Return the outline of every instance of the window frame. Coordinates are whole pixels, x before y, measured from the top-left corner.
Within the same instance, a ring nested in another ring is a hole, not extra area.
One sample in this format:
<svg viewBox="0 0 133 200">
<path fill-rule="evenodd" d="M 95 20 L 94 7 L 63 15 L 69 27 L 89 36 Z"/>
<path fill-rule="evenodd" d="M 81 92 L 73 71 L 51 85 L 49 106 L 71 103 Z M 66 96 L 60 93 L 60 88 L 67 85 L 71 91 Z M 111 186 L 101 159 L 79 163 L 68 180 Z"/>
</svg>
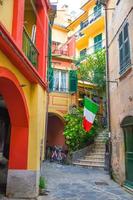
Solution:
<svg viewBox="0 0 133 200">
<path fill-rule="evenodd" d="M 54 68 L 53 71 L 54 71 L 53 74 L 53 90 L 54 92 L 58 92 L 67 93 L 69 91 L 68 78 L 68 71 L 67 70 L 59 69 Z M 58 89 L 57 89 L 54 87 L 55 83 L 55 71 L 59 72 L 58 73 L 59 81 L 58 85 Z M 65 79 L 66 77 L 65 85 L 66 83 L 66 88 L 61 88 L 62 82 L 62 74 L 64 71 L 66 75 Z"/>
</svg>

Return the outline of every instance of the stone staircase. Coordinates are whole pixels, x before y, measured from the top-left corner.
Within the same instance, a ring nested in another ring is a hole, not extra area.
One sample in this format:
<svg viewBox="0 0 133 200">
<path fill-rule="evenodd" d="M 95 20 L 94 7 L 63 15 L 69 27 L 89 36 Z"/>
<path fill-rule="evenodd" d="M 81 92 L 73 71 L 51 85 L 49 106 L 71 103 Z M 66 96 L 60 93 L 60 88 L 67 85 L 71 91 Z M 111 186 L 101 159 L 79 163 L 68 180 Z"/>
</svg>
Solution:
<svg viewBox="0 0 133 200">
<path fill-rule="evenodd" d="M 95 140 L 94 144 L 90 145 L 90 148 L 89 146 L 88 151 L 84 157 L 80 157 L 80 158 L 74 161 L 73 162 L 74 165 L 76 165 L 90 167 L 97 167 L 104 168 L 105 162 L 105 141 L 107 137 L 107 133 L 108 132 L 104 131 L 100 133 L 99 133 Z"/>
</svg>

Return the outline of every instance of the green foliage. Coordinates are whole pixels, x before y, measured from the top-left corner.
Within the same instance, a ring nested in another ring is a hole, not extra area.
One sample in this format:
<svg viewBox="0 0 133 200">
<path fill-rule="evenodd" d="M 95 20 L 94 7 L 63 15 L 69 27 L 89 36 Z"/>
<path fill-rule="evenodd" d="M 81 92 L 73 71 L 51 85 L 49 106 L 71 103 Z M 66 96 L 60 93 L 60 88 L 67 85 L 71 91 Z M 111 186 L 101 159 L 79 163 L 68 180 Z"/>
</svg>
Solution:
<svg viewBox="0 0 133 200">
<path fill-rule="evenodd" d="M 96 130 L 98 126 L 98 122 L 97 119 L 95 120 L 94 125 L 90 131 L 91 132 L 86 132 L 83 127 L 82 125 L 83 117 L 83 109 L 79 109 L 75 108 L 73 112 L 69 114 L 66 115 L 65 118 L 66 125 L 65 126 L 64 135 L 66 139 L 66 143 L 69 149 L 69 152 L 75 151 L 84 147 L 88 144 L 92 142 L 96 133 Z"/>
<path fill-rule="evenodd" d="M 78 71 L 78 75 L 79 79 L 84 81 L 88 81 L 92 83 L 97 85 L 101 90 L 105 90 L 106 83 L 105 78 L 105 69 L 106 63 L 105 54 L 105 50 L 100 50 L 96 52 L 95 53 L 85 57 L 86 60 L 84 62 L 80 62 L 80 66 Z"/>
<path fill-rule="evenodd" d="M 42 189 L 46 189 L 46 181 L 44 177 L 42 176 L 40 176 L 39 184 L 39 188 Z"/>
</svg>

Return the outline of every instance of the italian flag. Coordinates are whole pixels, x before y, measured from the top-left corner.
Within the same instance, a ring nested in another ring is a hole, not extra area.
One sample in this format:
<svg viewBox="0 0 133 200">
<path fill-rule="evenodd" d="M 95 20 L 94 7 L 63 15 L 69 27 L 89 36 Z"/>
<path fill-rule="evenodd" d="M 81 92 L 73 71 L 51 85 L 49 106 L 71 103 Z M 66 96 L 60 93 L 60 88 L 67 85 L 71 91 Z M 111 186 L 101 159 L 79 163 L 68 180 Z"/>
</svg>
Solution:
<svg viewBox="0 0 133 200">
<path fill-rule="evenodd" d="M 83 125 L 84 129 L 88 132 L 89 132 L 92 126 L 97 112 L 99 107 L 99 105 L 94 102 L 90 99 L 89 98 L 85 98 L 84 101 L 84 110 Z"/>
</svg>

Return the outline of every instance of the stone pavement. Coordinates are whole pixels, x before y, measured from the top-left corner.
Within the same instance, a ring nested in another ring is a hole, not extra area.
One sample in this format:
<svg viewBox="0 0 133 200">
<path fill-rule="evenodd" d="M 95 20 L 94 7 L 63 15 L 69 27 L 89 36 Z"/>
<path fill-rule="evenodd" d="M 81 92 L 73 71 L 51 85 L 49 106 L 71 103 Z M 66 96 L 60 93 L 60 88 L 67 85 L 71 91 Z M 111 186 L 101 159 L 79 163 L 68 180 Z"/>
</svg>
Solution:
<svg viewBox="0 0 133 200">
<path fill-rule="evenodd" d="M 81 166 L 60 165 L 58 164 L 45 162 L 43 165 L 42 170 L 42 174 L 45 178 L 47 182 L 47 189 L 49 192 L 47 196 L 42 196 L 37 199 L 40 200 L 133 200 L 133 195 L 132 195 L 128 193 L 116 183 L 114 181 L 110 180 L 109 175 L 103 169 L 89 168 L 79 167 Z M 0 199 L 5 200 L 11 200 L 13 199 L 8 199 L 4 197 L 0 197 Z M 17 200 L 19 199 L 14 199 Z"/>
<path fill-rule="evenodd" d="M 57 165 L 59 164 L 45 162 L 43 165 L 42 171 L 42 175 L 44 175 L 47 182 L 47 189 L 49 192 L 48 196 L 43 196 L 38 199 L 41 200 L 133 200 L 133 195 L 132 195 L 128 193 L 116 183 L 114 181 L 110 180 L 109 175 L 102 169 L 89 168 L 85 168 L 77 166 L 63 165 Z"/>
</svg>

